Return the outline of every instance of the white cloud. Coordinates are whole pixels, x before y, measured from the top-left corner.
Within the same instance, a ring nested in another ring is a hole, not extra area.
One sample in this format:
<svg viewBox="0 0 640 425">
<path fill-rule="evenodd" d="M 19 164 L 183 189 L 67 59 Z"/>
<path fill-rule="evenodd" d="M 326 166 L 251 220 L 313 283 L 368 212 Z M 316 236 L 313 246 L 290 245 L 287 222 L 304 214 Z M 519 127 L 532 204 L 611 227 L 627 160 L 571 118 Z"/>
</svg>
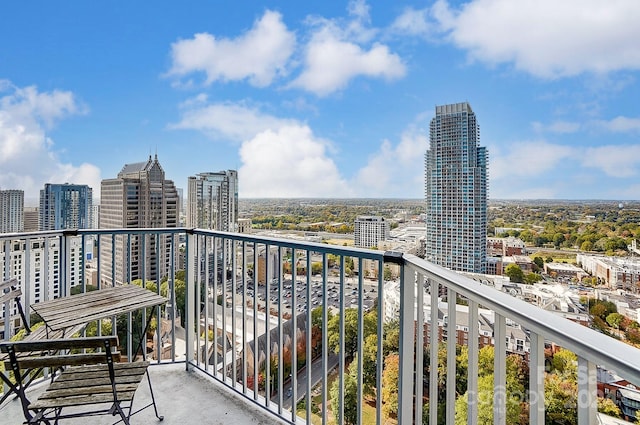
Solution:
<svg viewBox="0 0 640 425">
<path fill-rule="evenodd" d="M 428 147 L 428 137 L 414 129 L 410 128 L 404 132 L 398 145 L 394 147 L 390 141 L 386 140 L 382 143 L 379 150 L 369 158 L 367 165 L 358 171 L 353 186 L 358 188 L 358 195 L 365 197 L 398 197 L 398 193 L 404 196 L 419 197 L 424 196 L 424 155 Z M 407 187 L 417 188 L 413 193 L 407 193 Z"/>
<path fill-rule="evenodd" d="M 524 0 L 520 1 L 506 0 L 473 0 L 456 9 L 451 9 L 446 1 L 440 0 L 432 7 L 432 14 L 448 37 L 455 45 L 468 51 L 470 58 L 491 64 L 513 63 L 516 68 L 540 77 L 551 78 L 577 75 L 585 72 L 602 73 L 619 70 L 640 70 L 640 44 L 636 43 L 640 36 L 640 2 L 633 0 L 602 1 L 598 0 Z"/>
<path fill-rule="evenodd" d="M 259 87 L 267 86 L 278 76 L 285 75 L 287 71 L 286 66 L 294 50 L 296 42 L 295 34 L 287 29 L 282 20 L 282 16 L 277 12 L 267 10 L 261 18 L 255 22 L 253 27 L 244 34 L 234 39 L 224 38 L 218 39 L 209 33 L 197 33 L 192 39 L 182 40 L 173 43 L 171 51 L 172 65 L 169 75 L 182 76 L 195 72 L 203 72 L 207 74 L 206 83 L 210 84 L 218 80 L 225 81 L 234 81 L 247 79 L 250 84 Z"/>
<path fill-rule="evenodd" d="M 302 88 L 319 96 L 325 96 L 346 87 L 351 80 L 359 76 L 391 80 L 403 77 L 407 70 L 401 58 L 390 50 L 388 46 L 373 40 L 380 31 L 371 26 L 368 6 L 364 0 L 354 0 L 349 3 L 348 10 L 351 19 L 344 20 L 308 17 L 307 24 L 311 27 L 309 40 L 304 49 L 303 56 L 303 71 L 288 87 Z"/>
<path fill-rule="evenodd" d="M 626 178 L 638 175 L 640 168 L 640 145 L 620 146 L 622 145 L 609 145 L 590 148 L 585 150 L 582 160 L 583 166 L 599 169 L 609 176 L 620 178 Z"/>
<path fill-rule="evenodd" d="M 421 9 L 417 10 L 409 7 L 404 10 L 393 22 L 390 27 L 390 32 L 404 35 L 427 37 L 432 33 L 432 25 L 429 21 L 428 17 L 429 9 Z"/>
<path fill-rule="evenodd" d="M 265 130 L 241 145 L 240 152 L 242 163 L 238 173 L 241 182 L 240 195 L 247 198 L 268 197 L 349 197 L 353 195 L 348 185 L 342 178 L 333 160 L 326 153 L 331 147 L 329 142 L 315 137 L 309 127 L 302 125 L 290 125 L 274 130 Z"/>
<path fill-rule="evenodd" d="M 45 182 L 86 184 L 99 191 L 100 183 L 100 171 L 95 165 L 84 163 L 78 166 L 61 162 L 55 151 L 53 141 L 44 134 L 58 121 L 72 115 L 85 113 L 87 109 L 77 101 L 73 93 L 65 91 L 39 92 L 36 87 L 17 88 L 6 81 L 0 81 L 0 93 L 5 93 L 0 99 L 0 186 L 4 189 L 16 188 L 24 190 L 26 199 L 35 199 Z"/>
<path fill-rule="evenodd" d="M 545 125 L 539 122 L 533 122 L 532 125 L 535 131 L 542 132 L 548 132 L 560 134 L 568 134 L 577 132 L 581 127 L 580 123 L 567 121 L 556 121 L 550 124 Z"/>
<path fill-rule="evenodd" d="M 601 127 L 613 132 L 640 132 L 640 118 L 632 118 L 621 116 L 619 116 L 609 121 L 597 121 L 596 124 Z"/>
<path fill-rule="evenodd" d="M 191 129 L 200 131 L 214 138 L 225 138 L 234 141 L 244 141 L 265 130 L 276 130 L 284 126 L 294 124 L 295 120 L 280 119 L 261 112 L 257 109 L 238 103 L 228 103 L 206 104 L 206 97 L 200 95 L 193 100 L 182 103 L 182 116 L 180 122 L 170 125 L 170 129 Z"/>
<path fill-rule="evenodd" d="M 314 33 L 306 48 L 305 55 L 305 68 L 301 75 L 291 83 L 289 87 L 298 87 L 314 93 L 319 96 L 324 96 L 344 88 L 352 79 L 362 75 L 374 78 L 396 79 L 404 76 L 406 72 L 405 66 L 400 57 L 390 51 L 387 45 L 375 43 L 367 50 L 350 41 L 340 39 L 337 32 L 332 30 L 332 25 L 327 24 Z"/>
<path fill-rule="evenodd" d="M 561 145 L 553 144 L 543 141 L 526 141 L 510 144 L 506 152 L 501 152 L 498 147 L 489 148 L 489 175 L 492 180 L 497 180 L 502 178 L 521 177 L 535 177 L 555 168 L 561 162 L 571 158 L 575 153 L 573 148 Z"/>
</svg>

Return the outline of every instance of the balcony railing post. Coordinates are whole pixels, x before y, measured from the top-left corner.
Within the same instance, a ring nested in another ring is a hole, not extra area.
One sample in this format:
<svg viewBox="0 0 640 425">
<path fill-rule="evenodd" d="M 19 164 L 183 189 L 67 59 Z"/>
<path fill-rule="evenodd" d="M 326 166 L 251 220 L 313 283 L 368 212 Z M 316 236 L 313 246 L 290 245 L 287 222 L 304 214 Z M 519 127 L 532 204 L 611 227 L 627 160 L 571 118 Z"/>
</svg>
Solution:
<svg viewBox="0 0 640 425">
<path fill-rule="evenodd" d="M 544 338 L 535 332 L 531 332 L 530 339 L 530 374 L 529 379 L 530 425 L 544 425 L 545 419 L 545 405 L 544 382 L 545 365 L 544 348 Z"/>
<path fill-rule="evenodd" d="M 456 327 L 457 323 L 456 312 L 457 293 L 450 288 L 447 291 L 447 312 L 448 320 L 446 328 L 447 332 L 447 354 L 446 369 L 447 373 L 446 380 L 446 417 L 447 423 L 454 423 L 455 419 L 456 383 L 456 360 L 457 331 Z"/>
<path fill-rule="evenodd" d="M 494 392 L 493 397 L 494 425 L 506 425 L 506 321 L 504 316 L 497 313 L 495 314 L 494 335 Z"/>
<path fill-rule="evenodd" d="M 187 261 L 186 270 L 185 295 L 185 323 L 186 365 L 187 371 L 194 358 L 194 340 L 193 335 L 195 327 L 195 319 L 194 315 L 195 309 L 195 302 L 194 295 L 196 278 L 195 274 L 196 266 L 196 260 L 195 256 L 196 250 L 196 236 L 193 229 L 187 231 L 186 256 Z"/>
<path fill-rule="evenodd" d="M 595 364 L 578 355 L 578 374 L 577 378 L 578 388 L 577 406 L 578 414 L 578 423 L 582 425 L 595 425 L 598 423 L 597 414 L 597 376 Z"/>
<path fill-rule="evenodd" d="M 471 425 L 476 423 L 478 415 L 478 380 L 479 368 L 478 364 L 479 356 L 479 328 L 478 303 L 469 299 L 469 316 L 468 327 L 469 331 L 468 346 L 468 365 L 467 390 L 468 396 L 467 401 L 468 405 L 467 418 L 467 424 Z"/>
<path fill-rule="evenodd" d="M 401 266 L 400 271 L 400 341 L 399 345 L 400 349 L 398 412 L 398 421 L 400 425 L 413 423 L 413 401 L 414 375 L 415 331 L 414 311 L 416 307 L 416 292 L 415 273 L 410 273 L 404 265 L 404 261 L 400 261 Z M 385 260 L 388 260 L 386 253 Z"/>
</svg>

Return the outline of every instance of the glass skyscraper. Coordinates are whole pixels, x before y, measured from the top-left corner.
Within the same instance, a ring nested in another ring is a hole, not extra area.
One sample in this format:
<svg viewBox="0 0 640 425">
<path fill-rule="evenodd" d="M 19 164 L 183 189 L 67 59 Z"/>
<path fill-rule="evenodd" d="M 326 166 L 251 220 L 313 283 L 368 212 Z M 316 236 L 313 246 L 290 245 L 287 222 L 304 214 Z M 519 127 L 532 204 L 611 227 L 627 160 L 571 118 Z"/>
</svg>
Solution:
<svg viewBox="0 0 640 425">
<path fill-rule="evenodd" d="M 43 231 L 50 230 L 75 229 L 87 229 L 91 227 L 93 209 L 92 188 L 86 185 L 66 184 L 56 184 L 46 183 L 44 187 L 40 192 L 39 223 L 39 230 Z"/>
<path fill-rule="evenodd" d="M 441 266 L 458 271 L 485 273 L 487 268 L 486 248 L 487 226 L 487 168 L 488 154 L 486 148 L 479 146 L 480 133 L 475 114 L 468 102 L 436 106 L 436 114 L 430 124 L 430 146 L 425 155 L 426 240 L 426 259 Z"/>
<path fill-rule="evenodd" d="M 215 230 L 237 232 L 238 228 L 238 176 L 235 170 L 216 172 L 204 172 L 188 178 L 187 226 L 192 227 Z"/>
</svg>

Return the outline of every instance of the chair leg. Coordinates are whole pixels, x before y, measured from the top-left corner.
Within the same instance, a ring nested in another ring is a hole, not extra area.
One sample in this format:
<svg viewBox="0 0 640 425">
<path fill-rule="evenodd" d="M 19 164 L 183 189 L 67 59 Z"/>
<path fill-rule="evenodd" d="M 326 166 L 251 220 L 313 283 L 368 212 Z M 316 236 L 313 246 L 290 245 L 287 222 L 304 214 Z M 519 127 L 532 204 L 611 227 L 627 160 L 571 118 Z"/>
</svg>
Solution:
<svg viewBox="0 0 640 425">
<path fill-rule="evenodd" d="M 152 386 L 149 373 L 147 368 L 146 374 L 149 388 L 155 413 L 155 414 L 159 421 L 163 421 L 164 417 L 164 416 L 159 415 Z"/>
</svg>

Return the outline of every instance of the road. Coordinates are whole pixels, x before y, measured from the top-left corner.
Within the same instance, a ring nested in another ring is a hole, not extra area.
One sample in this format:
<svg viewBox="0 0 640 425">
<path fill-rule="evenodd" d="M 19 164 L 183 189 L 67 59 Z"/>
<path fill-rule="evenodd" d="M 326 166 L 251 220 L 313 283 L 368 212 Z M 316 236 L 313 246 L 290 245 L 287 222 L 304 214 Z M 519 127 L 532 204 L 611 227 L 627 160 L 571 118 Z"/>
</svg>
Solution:
<svg viewBox="0 0 640 425">
<path fill-rule="evenodd" d="M 307 384 L 307 373 L 306 368 L 304 368 L 298 372 L 296 397 L 299 402 L 302 399 L 306 396 Z M 312 383 L 311 386 L 312 389 L 322 380 L 323 376 L 322 358 L 318 358 L 312 363 L 311 376 Z M 288 397 L 289 391 L 292 387 L 291 379 L 284 384 L 283 389 L 283 409 L 291 409 L 291 403 L 294 397 Z M 332 370 L 338 366 L 339 358 L 336 354 L 330 354 L 328 360 L 328 371 Z M 270 399 L 277 404 L 278 400 L 278 394 L 276 394 Z"/>
</svg>

